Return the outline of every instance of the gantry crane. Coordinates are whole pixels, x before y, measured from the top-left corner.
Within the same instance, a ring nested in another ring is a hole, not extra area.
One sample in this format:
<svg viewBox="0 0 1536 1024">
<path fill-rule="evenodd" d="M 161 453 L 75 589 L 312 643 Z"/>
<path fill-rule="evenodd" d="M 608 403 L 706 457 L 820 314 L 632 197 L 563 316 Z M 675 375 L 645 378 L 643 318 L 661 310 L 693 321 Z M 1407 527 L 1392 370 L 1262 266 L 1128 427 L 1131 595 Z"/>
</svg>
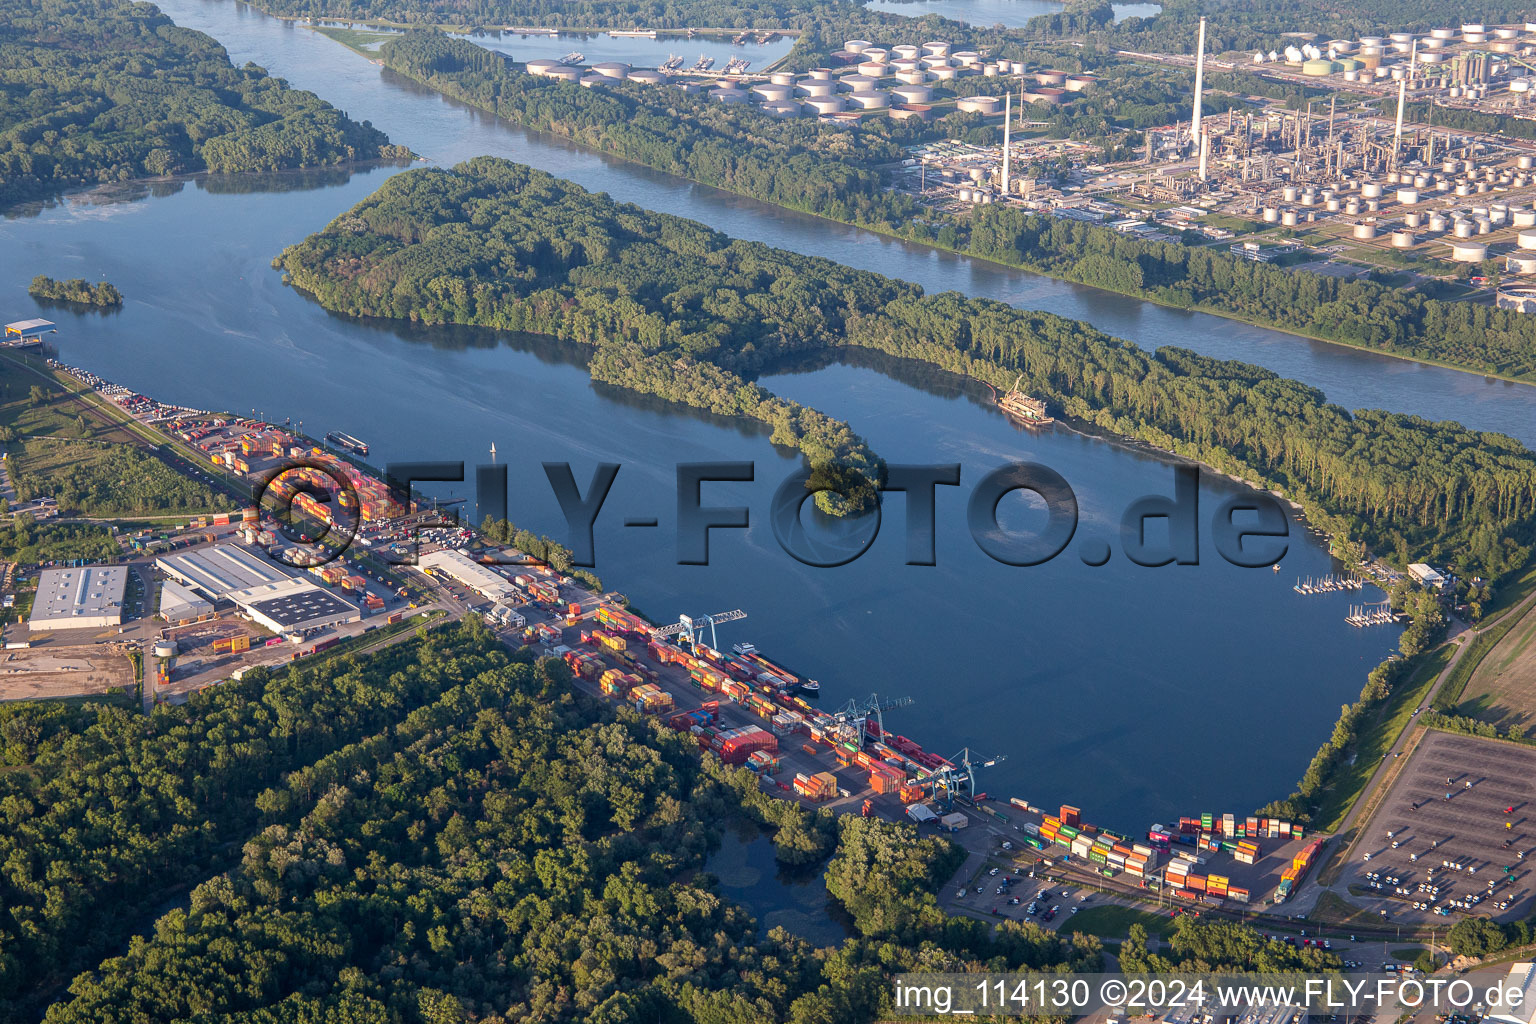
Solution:
<svg viewBox="0 0 1536 1024">
<path fill-rule="evenodd" d="M 698 616 L 680 615 L 678 622 L 652 631 L 652 636 L 661 637 L 681 636 L 697 654 L 703 630 L 708 626 L 710 642 L 708 646 L 717 651 L 719 650 L 715 625 L 743 619 L 747 616 L 743 610 L 734 610 Z"/>
<path fill-rule="evenodd" d="M 882 714 L 884 710 L 912 705 L 914 701 L 910 697 L 890 698 L 881 698 L 873 692 L 866 701 L 851 700 L 831 715 L 837 721 L 833 732 L 839 739 L 851 742 L 862 748 L 868 736 L 867 724 L 871 718 L 876 722 L 881 740 L 885 735 Z"/>
<path fill-rule="evenodd" d="M 950 806 L 955 795 L 963 790 L 967 796 L 974 798 L 976 792 L 975 774 L 978 769 L 992 767 L 1006 759 L 1006 755 L 999 755 L 983 760 L 974 760 L 970 748 L 965 748 L 948 760 L 950 765 L 936 770 L 921 779 L 921 784 L 931 788 L 933 798 L 944 802 L 946 807 Z"/>
</svg>

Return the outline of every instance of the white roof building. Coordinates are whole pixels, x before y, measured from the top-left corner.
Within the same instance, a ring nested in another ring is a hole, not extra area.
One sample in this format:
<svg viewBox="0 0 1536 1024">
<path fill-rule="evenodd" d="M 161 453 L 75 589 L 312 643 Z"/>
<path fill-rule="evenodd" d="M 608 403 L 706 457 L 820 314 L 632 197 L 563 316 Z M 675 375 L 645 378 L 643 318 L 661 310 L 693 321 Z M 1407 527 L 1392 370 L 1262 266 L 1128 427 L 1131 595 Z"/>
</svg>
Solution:
<svg viewBox="0 0 1536 1024">
<path fill-rule="evenodd" d="M 198 619 L 213 614 L 213 605 L 190 589 L 173 581 L 168 580 L 163 583 L 159 603 L 159 614 L 166 622 L 177 623 Z"/>
<path fill-rule="evenodd" d="M 123 621 L 123 609 L 128 569 L 122 566 L 109 567 L 92 566 L 48 569 L 41 573 L 29 623 L 31 629 L 103 628 L 118 625 Z"/>
<path fill-rule="evenodd" d="M 1505 1024 L 1531 1024 L 1536 1018 L 1536 962 L 1518 962 L 1511 965 L 1506 979 L 1501 988 L 1501 998 L 1491 1002 L 1485 1020 Z"/>
<path fill-rule="evenodd" d="M 1414 563 L 1407 566 L 1408 574 L 1423 586 L 1435 589 L 1443 589 L 1449 581 L 1440 573 L 1425 563 Z"/>
<path fill-rule="evenodd" d="M 290 578 L 293 574 L 241 546 L 227 543 L 189 551 L 162 556 L 156 559 L 157 566 L 172 579 L 196 589 L 215 602 L 226 599 L 234 592 L 267 583 L 275 583 Z"/>
<path fill-rule="evenodd" d="M 323 588 L 297 577 L 290 577 L 279 581 L 259 584 L 253 587 L 228 593 L 228 598 L 254 621 L 275 633 L 300 633 L 361 620 L 359 607 Z"/>
<path fill-rule="evenodd" d="M 489 600 L 506 603 L 516 599 L 518 592 L 514 585 L 498 573 L 456 550 L 445 549 L 418 556 L 418 568 L 425 569 L 429 568 L 446 574 Z"/>
</svg>

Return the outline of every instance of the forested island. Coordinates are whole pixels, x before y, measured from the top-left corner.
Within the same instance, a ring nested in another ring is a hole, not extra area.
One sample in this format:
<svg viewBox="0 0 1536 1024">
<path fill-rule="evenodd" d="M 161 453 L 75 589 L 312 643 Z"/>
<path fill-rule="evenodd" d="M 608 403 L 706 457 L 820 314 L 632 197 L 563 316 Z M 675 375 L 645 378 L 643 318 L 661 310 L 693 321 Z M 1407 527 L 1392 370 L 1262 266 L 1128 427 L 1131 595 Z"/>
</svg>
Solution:
<svg viewBox="0 0 1536 1024">
<path fill-rule="evenodd" d="M 102 281 L 92 285 L 84 279 L 56 280 L 45 275 L 36 275 L 29 284 L 28 295 L 48 301 L 69 302 L 100 307 L 120 307 L 123 302 L 123 296 L 117 288 L 108 282 Z"/>
<path fill-rule="evenodd" d="M 388 42 L 379 51 L 386 65 L 443 93 L 525 126 L 558 134 L 604 152 L 766 202 L 1125 294 L 1238 318 L 1321 339 L 1479 372 L 1536 381 L 1536 318 L 1475 304 L 1442 300 L 1368 280 L 1348 280 L 1250 261 L 1216 248 L 1139 240 L 1106 228 L 990 204 L 956 216 L 923 210 L 909 197 L 888 190 L 879 166 L 899 161 L 905 146 L 934 135 L 963 135 L 975 115 L 954 114 L 934 124 L 871 118 L 856 133 L 808 119 L 780 120 L 744 105 L 734 106 L 638 83 L 617 83 L 605 89 L 587 89 L 523 73 L 480 46 L 436 32 L 415 31 Z M 1168 72 L 1124 72 L 1127 88 L 1105 89 L 1119 118 L 1130 124 L 1161 124 L 1171 109 L 1154 99 Z M 1061 120 L 1060 135 L 1107 131 L 1107 118 L 1089 113 L 1106 99 L 1089 98 L 1089 109 L 1075 116 L 1041 109 L 1037 115 Z M 1226 98 L 1216 98 L 1214 109 L 1225 109 Z"/>
<path fill-rule="evenodd" d="M 0 123 L 0 205 L 52 195 L 69 187 L 204 170 L 223 173 L 317 167 L 358 160 L 410 155 L 367 123 L 358 124 L 311 92 L 291 88 L 253 64 L 235 69 L 222 46 L 205 34 L 181 28 L 151 6 L 122 0 L 0 0 Z"/>
<path fill-rule="evenodd" d="M 773 396 L 748 380 L 783 358 L 859 345 L 1006 387 L 1022 374 L 1025 388 L 1069 416 L 1116 434 L 1132 435 L 1264 486 L 1276 487 L 1312 508 L 1313 520 L 1343 540 L 1361 541 L 1394 559 L 1452 561 L 1465 573 L 1495 577 L 1528 561 L 1536 504 L 1536 455 L 1509 437 L 1382 411 L 1350 412 L 1327 402 L 1319 390 L 1254 366 L 1167 347 L 1151 354 L 1078 321 L 951 293 L 928 296 L 914 285 L 720 234 L 696 222 L 643 210 L 503 159 L 479 158 L 450 169 L 422 169 L 398 175 L 319 233 L 288 249 L 275 262 L 293 283 L 336 312 L 538 332 L 590 346 L 593 378 L 683 402 L 774 423 L 774 441 L 798 444 L 817 466 L 878 478 L 880 462 L 847 426 Z"/>
</svg>

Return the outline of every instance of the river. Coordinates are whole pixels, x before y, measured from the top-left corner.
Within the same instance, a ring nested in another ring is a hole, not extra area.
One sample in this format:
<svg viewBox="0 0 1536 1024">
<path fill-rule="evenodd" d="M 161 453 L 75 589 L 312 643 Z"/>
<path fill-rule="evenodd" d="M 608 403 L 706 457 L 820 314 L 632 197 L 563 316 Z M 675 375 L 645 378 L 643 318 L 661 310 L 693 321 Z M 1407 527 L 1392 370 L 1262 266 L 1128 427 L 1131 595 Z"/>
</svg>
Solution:
<svg viewBox="0 0 1536 1024">
<path fill-rule="evenodd" d="M 1055 429 L 1033 434 L 1014 427 L 951 376 L 878 360 L 775 374 L 766 386 L 847 420 L 892 462 L 961 461 L 962 487 L 939 489 L 937 567 L 903 565 L 901 498 L 893 498 L 882 534 L 865 557 L 837 570 L 811 570 L 780 551 L 766 518 L 772 490 L 799 462 L 752 426 L 593 386 L 581 365 L 581 350 L 542 339 L 348 321 L 329 315 L 282 284 L 269 259 L 371 192 L 396 169 L 383 168 L 139 186 L 89 193 L 0 222 L 8 266 L 0 285 L 7 320 L 34 314 L 24 286 L 33 273 L 112 280 L 128 298 L 120 314 L 53 313 L 61 357 L 131 387 L 189 405 L 299 419 L 312 434 L 340 427 L 373 443 L 375 463 L 405 458 L 484 460 L 492 441 L 512 474 L 512 518 L 545 533 L 565 535 L 539 463 L 569 459 L 583 484 L 598 460 L 624 464 L 597 528 L 598 572 L 654 617 L 744 608 L 750 617 L 722 632 L 722 643 L 748 638 L 795 670 L 821 679 L 827 705 L 872 692 L 915 699 L 886 723 L 937 750 L 1009 755 L 980 780 L 993 794 L 1082 805 L 1091 819 L 1128 828 L 1200 810 L 1243 812 L 1288 791 L 1337 713 L 1395 641 L 1394 630 L 1353 630 L 1342 621 L 1353 595 L 1298 597 L 1293 578 L 1329 572 L 1327 551 L 1298 529 L 1280 573 L 1233 569 L 1204 547 L 1202 565 L 1145 570 L 1117 557 L 1095 570 L 1069 552 L 1042 567 L 1010 569 L 983 556 L 964 529 L 965 496 L 987 470 L 1018 458 L 1047 462 L 1068 478 L 1083 508 L 1079 537 L 1114 538 L 1121 509 L 1143 493 L 1171 493 L 1171 469 L 1162 459 Z M 1450 416 L 1458 393 L 1489 425 L 1531 434 L 1530 389 L 1290 339 L 930 251 L 687 184 L 509 127 L 399 79 L 316 34 L 221 0 L 172 0 L 166 13 L 221 40 L 238 64 L 251 59 L 386 129 L 394 140 L 444 163 L 485 152 L 511 157 L 653 208 L 698 217 L 742 235 L 921 282 L 1081 316 L 1147 342 L 1173 342 L 1244 357 L 1311 380 L 1347 401 Z M 754 483 L 707 485 L 705 503 L 751 507 L 751 529 L 714 531 L 708 568 L 674 564 L 674 461 L 753 460 Z M 1207 478 L 1202 489 L 1202 517 L 1237 485 Z M 651 514 L 661 527 L 637 539 L 622 519 Z M 1025 502 L 1008 498 L 1009 522 L 1031 522 Z"/>
</svg>

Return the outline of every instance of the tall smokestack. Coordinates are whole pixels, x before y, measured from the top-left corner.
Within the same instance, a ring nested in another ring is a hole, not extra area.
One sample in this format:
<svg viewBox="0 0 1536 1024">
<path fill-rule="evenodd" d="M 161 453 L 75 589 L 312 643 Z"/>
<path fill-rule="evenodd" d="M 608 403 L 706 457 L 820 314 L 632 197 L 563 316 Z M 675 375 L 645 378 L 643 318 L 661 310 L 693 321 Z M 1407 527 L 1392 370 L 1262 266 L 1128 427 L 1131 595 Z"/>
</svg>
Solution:
<svg viewBox="0 0 1536 1024">
<path fill-rule="evenodd" d="M 1191 129 L 1191 140 L 1198 148 L 1200 144 L 1201 134 L 1203 84 L 1203 69 L 1205 46 L 1206 18 L 1202 17 L 1199 25 L 1193 107 Z"/>
<path fill-rule="evenodd" d="M 1207 164 L 1209 148 L 1209 132 L 1201 134 L 1199 141 L 1199 178 L 1203 181 L 1207 179 Z"/>
<path fill-rule="evenodd" d="M 1009 193 L 1011 110 L 1011 92 L 1006 92 L 1005 97 L 1005 117 L 1001 180 L 1001 186 L 1003 195 L 1006 200 Z"/>
<path fill-rule="evenodd" d="M 1398 96 L 1391 164 L 1390 169 L 1396 171 L 1398 164 L 1402 134 L 1407 81 L 1406 77 L 1399 82 L 1400 87 Z"/>
</svg>

